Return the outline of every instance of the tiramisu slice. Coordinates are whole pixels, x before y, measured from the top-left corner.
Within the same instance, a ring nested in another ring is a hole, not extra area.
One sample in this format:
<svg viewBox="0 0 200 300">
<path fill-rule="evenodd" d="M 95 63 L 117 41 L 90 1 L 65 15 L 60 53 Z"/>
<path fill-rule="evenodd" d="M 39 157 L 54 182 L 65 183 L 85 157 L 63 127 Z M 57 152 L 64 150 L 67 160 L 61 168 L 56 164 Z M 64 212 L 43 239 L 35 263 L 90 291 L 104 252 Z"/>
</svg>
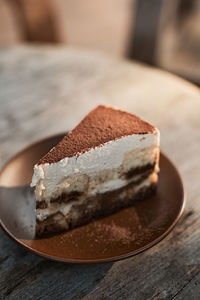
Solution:
<svg viewBox="0 0 200 300">
<path fill-rule="evenodd" d="M 150 195 L 155 189 L 158 178 L 159 165 L 159 130 L 153 126 L 134 115 L 127 112 L 109 107 L 99 106 L 92 111 L 81 121 L 79 125 L 63 138 L 63 140 L 41 159 L 34 167 L 34 173 L 31 186 L 35 186 L 36 203 L 37 235 L 67 230 L 86 223 L 95 218 L 110 214 L 122 208 L 127 207 L 133 204 L 135 200 L 141 200 Z"/>
</svg>

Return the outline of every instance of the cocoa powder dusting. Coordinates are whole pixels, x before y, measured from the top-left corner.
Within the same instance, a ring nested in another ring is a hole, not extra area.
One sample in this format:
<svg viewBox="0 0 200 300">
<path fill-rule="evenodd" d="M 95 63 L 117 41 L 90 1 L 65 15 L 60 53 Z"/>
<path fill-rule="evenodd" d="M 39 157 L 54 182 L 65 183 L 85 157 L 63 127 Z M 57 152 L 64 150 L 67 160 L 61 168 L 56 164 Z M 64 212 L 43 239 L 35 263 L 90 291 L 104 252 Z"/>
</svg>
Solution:
<svg viewBox="0 0 200 300">
<path fill-rule="evenodd" d="M 58 145 L 57 145 L 41 159 L 39 160 L 38 164 L 51 163 L 57 162 L 62 159 L 66 157 L 70 157 L 78 155 L 98 146 L 100 146 L 107 142 L 120 138 L 124 136 L 135 134 L 142 134 L 151 133 L 154 131 L 155 127 L 136 116 L 130 113 L 112 108 L 100 105 L 95 109 L 90 112 L 69 134 L 64 137 Z"/>
<path fill-rule="evenodd" d="M 134 240 L 136 238 L 128 228 L 121 227 L 115 224 L 113 220 L 111 223 L 112 224 L 106 224 L 96 223 L 95 226 L 95 230 L 97 234 L 97 238 L 106 235 L 107 239 L 111 242 L 117 242 L 128 243 Z"/>
</svg>

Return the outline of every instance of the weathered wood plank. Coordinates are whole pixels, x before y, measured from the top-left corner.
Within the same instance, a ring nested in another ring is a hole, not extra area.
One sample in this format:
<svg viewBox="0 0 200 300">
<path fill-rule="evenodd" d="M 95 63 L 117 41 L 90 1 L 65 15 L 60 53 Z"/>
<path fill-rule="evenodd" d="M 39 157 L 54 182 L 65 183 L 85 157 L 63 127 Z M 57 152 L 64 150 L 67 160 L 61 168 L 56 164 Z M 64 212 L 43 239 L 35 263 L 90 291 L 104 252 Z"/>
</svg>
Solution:
<svg viewBox="0 0 200 300">
<path fill-rule="evenodd" d="M 198 274 L 191 279 L 181 290 L 177 292 L 177 296 L 176 294 L 172 299 L 175 300 L 186 300 L 188 299 L 195 300 L 200 298 L 200 272 L 198 272 Z"/>
<path fill-rule="evenodd" d="M 100 265 L 81 266 L 75 265 L 66 265 L 45 260 L 27 252 L 12 241 L 0 230 L 0 299 L 68 299 L 199 299 L 200 257 L 200 236 L 199 232 L 200 222 L 200 202 L 199 189 L 200 163 L 199 151 L 200 145 L 200 94 L 199 89 L 181 79 L 167 73 L 135 63 L 131 63 L 103 56 L 97 53 L 92 53 L 71 48 L 41 48 L 20 47 L 0 50 L 0 161 L 1 165 L 18 150 L 39 138 L 72 128 L 90 109 L 100 103 L 114 105 L 138 114 L 151 121 L 161 129 L 162 148 L 177 164 L 183 176 L 187 190 L 188 198 L 184 216 L 174 230 L 167 238 L 151 249 L 137 256 L 119 262 Z"/>
</svg>

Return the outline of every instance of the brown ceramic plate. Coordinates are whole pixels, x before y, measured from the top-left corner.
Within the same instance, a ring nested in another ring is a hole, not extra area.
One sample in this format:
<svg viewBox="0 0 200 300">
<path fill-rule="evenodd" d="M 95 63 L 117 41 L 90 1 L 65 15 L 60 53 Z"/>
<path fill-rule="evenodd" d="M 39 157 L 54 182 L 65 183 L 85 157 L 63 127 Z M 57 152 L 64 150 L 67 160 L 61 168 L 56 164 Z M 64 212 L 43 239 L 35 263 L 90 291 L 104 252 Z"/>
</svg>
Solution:
<svg viewBox="0 0 200 300">
<path fill-rule="evenodd" d="M 34 194 L 29 185 L 33 171 L 33 165 L 63 137 L 63 134 L 45 139 L 34 144 L 19 153 L 8 162 L 0 173 L 0 223 L 5 232 L 14 240 L 28 250 L 47 258 L 64 262 L 77 263 L 98 263 L 119 260 L 139 253 L 153 246 L 165 237 L 175 225 L 182 214 L 185 200 L 183 184 L 179 173 L 171 161 L 161 152 L 159 183 L 156 195 L 144 201 L 137 202 L 131 207 L 114 214 L 73 230 L 57 235 L 40 239 L 34 239 L 35 216 L 34 209 Z"/>
</svg>

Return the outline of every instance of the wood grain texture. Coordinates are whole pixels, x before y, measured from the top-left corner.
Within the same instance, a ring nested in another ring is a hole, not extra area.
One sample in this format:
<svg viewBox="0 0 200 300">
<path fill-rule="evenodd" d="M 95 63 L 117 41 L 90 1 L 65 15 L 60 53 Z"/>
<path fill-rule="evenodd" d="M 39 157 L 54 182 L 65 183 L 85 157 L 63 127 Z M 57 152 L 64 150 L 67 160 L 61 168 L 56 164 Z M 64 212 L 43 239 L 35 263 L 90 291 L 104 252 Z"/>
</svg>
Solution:
<svg viewBox="0 0 200 300">
<path fill-rule="evenodd" d="M 27 252 L 8 238 L 4 233 L 0 230 L 0 299 L 69 299 L 196 299 L 200 299 L 200 196 L 199 192 L 200 162 L 199 150 L 200 146 L 200 92 L 198 88 L 183 80 L 162 71 L 139 64 L 104 56 L 98 53 L 69 48 L 57 48 L 41 47 L 33 48 L 25 47 L 5 48 L 0 50 L 0 161 L 1 165 L 17 151 L 37 139 L 72 128 L 88 111 L 100 103 L 114 105 L 140 115 L 160 128 L 162 149 L 172 158 L 179 168 L 184 178 L 188 198 L 184 216 L 169 236 L 157 245 L 138 256 L 114 263 L 84 266 L 79 265 L 66 265 L 45 260 Z"/>
</svg>

